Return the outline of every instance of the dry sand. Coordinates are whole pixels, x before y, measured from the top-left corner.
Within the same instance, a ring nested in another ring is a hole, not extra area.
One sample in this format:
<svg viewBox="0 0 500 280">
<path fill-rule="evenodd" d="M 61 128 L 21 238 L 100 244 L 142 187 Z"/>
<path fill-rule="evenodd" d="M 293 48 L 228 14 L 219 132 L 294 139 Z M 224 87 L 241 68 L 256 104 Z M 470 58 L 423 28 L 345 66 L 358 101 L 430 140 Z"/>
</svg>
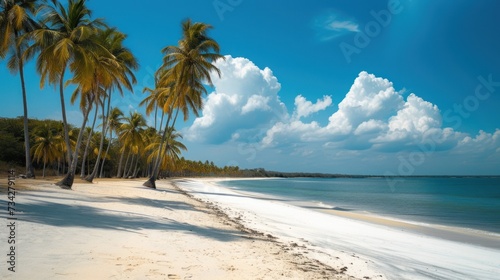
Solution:
<svg viewBox="0 0 500 280">
<path fill-rule="evenodd" d="M 307 257 L 307 252 L 293 244 L 282 244 L 269 237 L 244 228 L 237 220 L 229 218 L 218 209 L 187 196 L 169 182 L 164 180 L 158 182 L 158 191 L 141 187 L 143 180 L 123 180 L 99 179 L 93 184 L 79 182 L 74 185 L 73 190 L 63 190 L 53 185 L 51 181 L 17 179 L 16 210 L 15 250 L 16 256 L 15 273 L 8 271 L 7 254 L 9 249 L 8 244 L 7 212 L 3 209 L 0 214 L 2 222 L 0 233 L 0 252 L 4 257 L 0 264 L 1 279 L 356 279 Z M 6 184 L 1 182 L 2 209 L 7 207 Z"/>
</svg>

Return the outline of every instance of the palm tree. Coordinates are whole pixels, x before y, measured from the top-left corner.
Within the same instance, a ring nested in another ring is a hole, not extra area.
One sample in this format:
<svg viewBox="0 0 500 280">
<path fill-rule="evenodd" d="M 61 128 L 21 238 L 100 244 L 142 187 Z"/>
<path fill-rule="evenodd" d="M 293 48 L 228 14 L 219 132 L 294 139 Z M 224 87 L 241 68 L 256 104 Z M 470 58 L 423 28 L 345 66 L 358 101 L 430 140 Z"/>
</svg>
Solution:
<svg viewBox="0 0 500 280">
<path fill-rule="evenodd" d="M 118 31 L 114 28 L 108 28 L 97 33 L 97 39 L 101 45 L 105 47 L 112 56 L 113 63 L 116 67 L 112 69 L 114 71 L 105 70 L 101 75 L 107 75 L 108 83 L 103 84 L 104 88 L 109 89 L 114 86 L 119 90 L 120 94 L 123 94 L 122 86 L 131 91 L 132 91 L 132 86 L 136 81 L 132 69 L 138 69 L 138 64 L 136 59 L 131 52 L 131 51 L 123 46 L 123 42 L 126 38 L 126 35 Z M 102 152 L 107 126 L 106 118 L 104 116 L 102 126 L 102 135 L 100 143 L 97 161 L 91 174 L 84 179 L 88 181 L 92 182 L 98 172 L 100 159 Z M 108 101 L 107 112 L 109 114 L 111 98 L 111 90 L 109 90 L 109 94 L 103 96 L 102 109 L 104 115 L 106 115 L 104 105 L 106 97 Z M 103 58 L 108 61 L 107 57 Z"/>
<path fill-rule="evenodd" d="M 66 112 L 64 98 L 64 75 L 68 66 L 74 77 L 67 82 L 79 85 L 72 96 L 73 103 L 79 95 L 80 99 L 80 107 L 83 113 L 83 122 L 76 142 L 76 146 L 72 157 L 70 149 L 67 154 L 69 165 L 68 173 L 57 185 L 64 188 L 69 188 L 73 185 L 74 177 L 78 161 L 78 154 L 84 129 L 90 111 L 95 103 L 99 102 L 105 93 L 104 87 L 110 83 L 109 76 L 105 73 L 116 71 L 117 66 L 108 50 L 97 40 L 96 34 L 99 28 L 106 25 L 100 20 L 91 20 L 91 12 L 85 5 L 85 0 L 69 0 L 66 8 L 56 1 L 52 0 L 50 5 L 45 6 L 45 21 L 47 28 L 35 30 L 32 34 L 36 44 L 27 52 L 28 57 L 37 51 L 41 51 L 37 60 L 37 69 L 41 76 L 41 86 L 43 87 L 45 80 L 52 84 L 59 83 L 59 90 L 63 120 L 65 127 L 65 140 L 68 146 L 69 138 L 67 129 Z"/>
<path fill-rule="evenodd" d="M 55 133 L 51 127 L 46 124 L 39 127 L 35 132 L 35 143 L 32 148 L 31 152 L 33 153 L 34 158 L 38 163 L 41 159 L 43 162 L 43 179 L 45 176 L 46 164 L 54 162 L 60 157 L 60 148 L 59 141 L 61 137 Z"/>
<path fill-rule="evenodd" d="M 163 156 L 160 165 L 160 169 L 166 170 L 167 169 L 173 170 L 175 163 L 179 160 L 179 156 L 182 150 L 186 151 L 187 150 L 186 146 L 176 139 L 183 137 L 180 133 L 176 132 L 174 128 L 171 126 L 168 130 L 166 139 L 163 144 L 164 146 L 162 150 L 166 151 L 165 152 L 165 156 Z M 155 133 L 151 138 L 150 143 L 146 148 L 146 150 L 151 152 L 148 158 L 148 162 L 152 162 L 159 157 L 161 139 L 160 135 Z"/>
<path fill-rule="evenodd" d="M 24 78 L 24 63 L 23 52 L 27 45 L 27 37 L 23 36 L 36 29 L 38 25 L 33 18 L 35 12 L 39 5 L 37 0 L 0 0 L 0 58 L 4 59 L 9 51 L 12 53 L 8 61 L 8 67 L 13 73 L 17 71 L 20 75 L 23 103 L 24 131 L 26 171 L 26 176 L 30 178 L 35 176 L 32 165 L 30 150 L 30 141 L 28 125 L 28 116 L 27 97 Z"/>
<path fill-rule="evenodd" d="M 87 111 L 91 108 L 96 98 L 91 96 L 97 94 L 94 81 L 89 81 L 89 77 L 93 77 L 96 64 L 96 52 L 106 53 L 106 49 L 97 43 L 94 36 L 98 27 L 105 26 L 101 20 L 91 20 L 91 11 L 85 6 L 85 0 L 69 0 L 66 8 L 56 0 L 51 0 L 49 4 L 43 6 L 45 28 L 35 30 L 31 34 L 36 43 L 26 51 L 26 57 L 30 57 L 39 52 L 37 60 L 37 70 L 41 76 L 41 88 L 47 80 L 50 84 L 59 84 L 59 90 L 66 146 L 70 146 L 69 136 L 64 97 L 64 83 L 65 73 L 68 66 L 73 75 L 73 82 L 79 84 L 78 92 L 83 96 L 81 104 L 85 103 L 84 116 L 84 124 L 88 115 Z M 67 188 L 71 188 L 73 181 L 76 168 L 76 159 L 72 158 L 71 149 L 67 150 L 67 160 L 70 167 L 67 175 L 58 185 Z M 79 140 L 75 148 L 79 149 Z M 81 133 L 85 127 L 83 123 Z"/>
<path fill-rule="evenodd" d="M 123 117 L 123 113 L 120 109 L 115 107 L 109 112 L 107 120 L 108 126 L 107 124 L 107 129 L 109 132 L 109 136 L 108 145 L 105 152 L 101 166 L 100 174 L 100 178 L 104 177 L 103 176 L 104 164 L 107 157 L 109 153 L 110 148 L 113 141 L 113 133 L 117 134 L 118 133 L 118 129 L 121 125 L 121 121 Z"/>
<path fill-rule="evenodd" d="M 129 156 L 126 158 L 132 157 L 132 162 L 139 153 L 142 147 L 144 142 L 143 133 L 142 133 L 144 129 L 147 125 L 143 115 L 137 112 L 130 113 L 129 117 L 124 118 L 124 122 L 121 126 L 119 140 L 123 143 L 122 149 L 122 153 L 128 152 Z M 127 162 L 126 162 L 123 174 L 123 176 L 127 175 Z M 120 177 L 121 174 L 117 175 Z"/>
<path fill-rule="evenodd" d="M 160 84 L 160 79 L 163 75 L 162 69 L 159 69 L 155 75 L 155 88 L 153 89 L 147 88 L 149 87 L 144 88 L 143 93 L 147 92 L 150 94 L 140 102 L 139 106 L 145 106 L 146 112 L 147 117 L 154 111 L 154 126 L 155 130 L 158 130 L 157 122 L 158 112 L 158 108 L 163 108 L 167 100 L 171 93 L 171 87 Z M 163 122 L 163 118 L 165 113 L 166 112 L 162 110 L 161 118 L 159 126 L 161 129 Z"/>
<path fill-rule="evenodd" d="M 158 175 L 161 160 L 164 155 L 163 150 L 168 133 L 169 124 L 172 117 L 173 110 L 177 109 L 172 126 L 174 128 L 179 110 L 183 112 L 185 121 L 187 119 L 191 108 L 196 115 L 202 105 L 201 95 L 207 91 L 201 82 L 206 82 L 212 86 L 211 73 L 214 72 L 220 76 L 220 70 L 212 64 L 216 59 L 224 58 L 219 54 L 220 48 L 218 43 L 206 34 L 213 26 L 203 23 L 192 23 L 189 18 L 182 23 L 182 30 L 183 36 L 177 46 L 169 46 L 161 50 L 164 54 L 162 69 L 158 72 L 162 73 L 160 84 L 164 87 L 171 88 L 169 96 L 163 107 L 164 112 L 169 114 L 160 144 L 158 156 L 153 166 L 153 171 L 152 176 L 142 185 L 156 189 L 155 182 Z"/>
</svg>

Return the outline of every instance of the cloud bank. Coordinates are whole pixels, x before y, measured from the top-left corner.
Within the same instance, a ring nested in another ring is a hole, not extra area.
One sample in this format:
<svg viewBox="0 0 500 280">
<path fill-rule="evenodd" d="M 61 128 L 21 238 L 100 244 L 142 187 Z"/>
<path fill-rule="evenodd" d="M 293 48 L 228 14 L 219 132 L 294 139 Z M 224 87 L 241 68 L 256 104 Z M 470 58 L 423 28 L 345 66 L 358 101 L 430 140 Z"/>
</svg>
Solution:
<svg viewBox="0 0 500 280">
<path fill-rule="evenodd" d="M 389 80 L 362 71 L 355 79 L 349 91 L 338 104 L 338 109 L 334 112 L 332 96 L 326 96 L 313 102 L 301 95 L 296 96 L 293 112 L 289 113 L 279 97 L 280 84 L 269 68 L 260 69 L 248 59 L 226 56 L 226 60 L 217 60 L 216 65 L 222 72 L 222 78 L 213 77 L 215 91 L 208 95 L 201 115 L 184 133 L 189 141 L 215 144 L 232 143 L 250 143 L 261 151 L 265 150 L 286 153 L 292 156 L 326 158 L 330 156 L 358 157 L 361 162 L 364 158 L 359 152 L 377 154 L 382 157 L 399 153 L 421 152 L 426 156 L 432 153 L 445 151 L 449 156 L 467 155 L 477 157 L 482 156 L 500 161 L 500 129 L 492 133 L 479 131 L 477 135 L 471 135 L 458 131 L 450 127 L 443 127 L 442 115 L 437 105 L 430 103 L 414 93 L 407 94 L 404 90 L 396 90 Z M 327 121 L 321 120 L 314 114 L 321 111 L 332 112 Z"/>
</svg>

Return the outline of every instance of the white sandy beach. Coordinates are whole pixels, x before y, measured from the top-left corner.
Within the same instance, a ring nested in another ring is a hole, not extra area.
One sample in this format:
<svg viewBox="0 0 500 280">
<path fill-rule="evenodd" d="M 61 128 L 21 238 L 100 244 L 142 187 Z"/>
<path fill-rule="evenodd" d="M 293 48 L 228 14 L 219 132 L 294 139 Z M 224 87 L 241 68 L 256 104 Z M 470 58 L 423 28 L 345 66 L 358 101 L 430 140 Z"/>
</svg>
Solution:
<svg viewBox="0 0 500 280">
<path fill-rule="evenodd" d="M 94 184 L 76 183 L 71 191 L 60 189 L 52 184 L 37 180 L 18 180 L 18 184 L 29 185 L 29 190 L 19 190 L 15 197 L 17 215 L 15 238 L 15 273 L 8 271 L 7 255 L 9 248 L 7 242 L 8 228 L 2 224 L 0 246 L 3 257 L 0 267 L 2 279 L 355 279 L 340 274 L 300 253 L 294 244 L 281 244 L 268 237 L 245 230 L 217 211 L 181 193 L 166 180 L 158 181 L 158 191 L 141 187 L 142 180 L 97 180 Z M 7 193 L 2 185 L 2 200 L 6 204 Z M 1 213 L 2 222 L 7 223 L 5 209 Z"/>
<path fill-rule="evenodd" d="M 276 236 L 281 240 L 295 242 L 308 248 L 311 256 L 335 268 L 340 264 L 345 266 L 350 274 L 359 278 L 367 276 L 374 279 L 380 274 L 389 279 L 482 279 L 497 279 L 500 274 L 500 251 L 498 246 L 489 247 L 449 240 L 444 235 L 453 231 L 445 231 L 440 238 L 427 234 L 422 234 L 423 230 L 409 230 L 406 225 L 394 221 L 388 222 L 375 217 L 351 217 L 334 210 L 329 214 L 291 205 L 277 199 L 256 197 L 255 195 L 222 187 L 216 184 L 217 180 L 205 182 L 190 180 L 179 184 L 193 195 L 204 200 L 214 202 L 234 217 L 240 217 L 243 224 L 258 231 Z M 498 235 L 490 237 L 486 243 L 500 242 Z M 466 235 L 453 233 L 453 239 L 459 239 Z"/>
<path fill-rule="evenodd" d="M 158 191 L 141 187 L 142 180 L 97 180 L 94 184 L 76 183 L 71 191 L 60 189 L 49 182 L 18 179 L 20 183 L 30 188 L 18 192 L 15 199 L 18 220 L 16 225 L 16 273 L 8 272 L 9 264 L 2 260 L 0 268 L 2 279 L 495 279 L 500 273 L 500 250 L 445 240 L 359 220 L 319 212 L 287 204 L 278 200 L 233 191 L 215 184 L 219 179 L 190 179 L 158 182 Z M 0 246 L 3 255 L 8 254 L 7 227 L 2 226 Z M 7 224 L 6 211 L 1 211 L 2 219 Z"/>
</svg>

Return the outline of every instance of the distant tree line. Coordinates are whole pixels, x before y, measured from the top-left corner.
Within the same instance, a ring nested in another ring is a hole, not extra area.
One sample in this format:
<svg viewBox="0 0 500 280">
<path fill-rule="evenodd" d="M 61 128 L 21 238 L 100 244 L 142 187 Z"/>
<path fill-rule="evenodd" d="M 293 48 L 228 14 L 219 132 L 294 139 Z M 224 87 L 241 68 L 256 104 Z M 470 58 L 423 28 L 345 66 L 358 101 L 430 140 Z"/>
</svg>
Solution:
<svg viewBox="0 0 500 280">
<path fill-rule="evenodd" d="M 111 177 L 128 178 L 149 177 L 152 171 L 148 159 L 156 152 L 152 150 L 156 145 L 156 134 L 154 129 L 137 120 L 141 118 L 139 114 L 133 113 L 128 117 L 119 118 L 114 124 L 116 130 L 104 137 L 104 144 L 103 155 L 98 157 L 101 135 L 101 131 L 95 131 L 90 127 L 86 127 L 83 136 L 84 147 L 78 154 L 79 162 L 76 171 L 83 179 L 93 171 L 99 158 L 101 164 L 97 177 Z M 29 119 L 28 126 L 31 132 L 30 143 L 33 166 L 42 177 L 49 176 L 61 176 L 67 171 L 68 167 L 65 157 L 62 125 L 61 121 Z M 200 176 L 243 176 L 243 172 L 236 166 L 217 167 L 213 161 L 195 161 L 186 159 L 171 151 L 179 151 L 185 148 L 183 144 L 176 140 L 180 136 L 174 132 L 168 139 L 170 149 L 168 160 L 164 161 L 159 177 Z M 4 166 L 17 167 L 24 165 L 25 155 L 24 150 L 23 117 L 16 118 L 0 118 L 0 160 Z M 70 127 L 70 142 L 74 146 L 76 135 L 80 134 L 78 128 Z M 132 152 L 138 142 L 141 146 L 137 149 L 145 152 L 136 155 Z M 134 138 L 138 138 L 137 143 L 130 145 Z"/>
</svg>

